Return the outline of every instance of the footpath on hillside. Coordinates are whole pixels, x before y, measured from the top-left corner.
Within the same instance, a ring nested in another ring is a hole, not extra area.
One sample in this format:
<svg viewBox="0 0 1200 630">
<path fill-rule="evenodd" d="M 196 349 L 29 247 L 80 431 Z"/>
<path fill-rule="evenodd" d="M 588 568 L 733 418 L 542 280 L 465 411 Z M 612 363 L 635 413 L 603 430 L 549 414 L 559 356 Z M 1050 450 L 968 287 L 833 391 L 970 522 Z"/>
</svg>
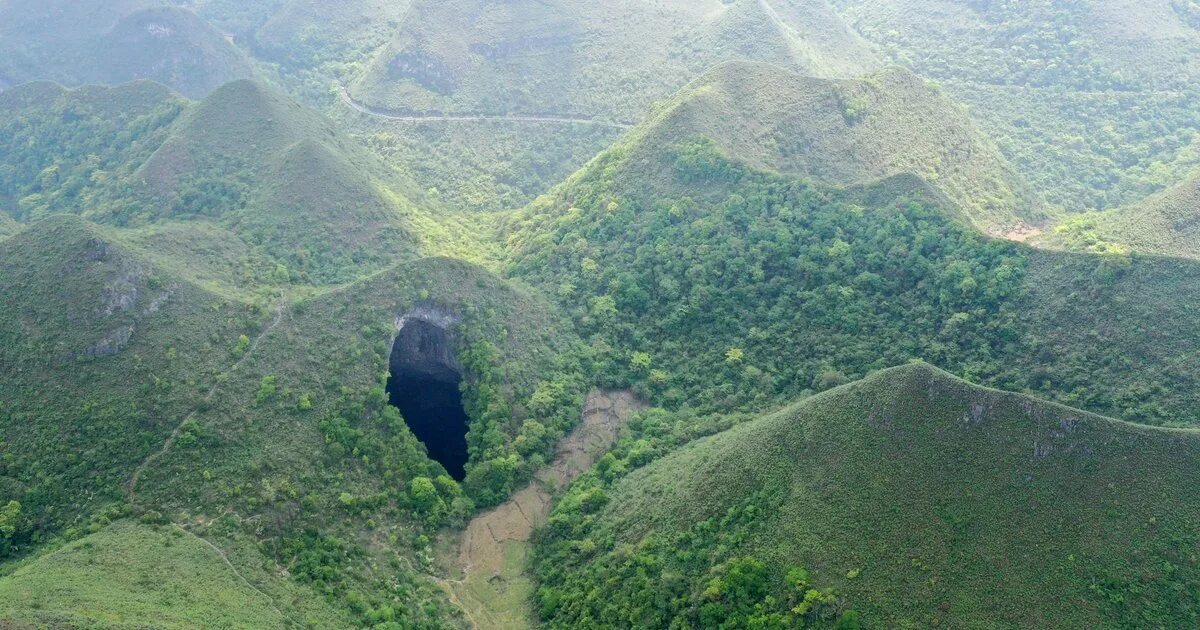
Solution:
<svg viewBox="0 0 1200 630">
<path fill-rule="evenodd" d="M 529 485 L 515 493 L 508 501 L 472 520 L 465 530 L 451 539 L 442 541 L 440 562 L 450 570 L 451 578 L 438 581 L 451 599 L 462 608 L 472 627 L 486 629 L 526 629 L 534 626 L 532 612 L 528 607 L 533 585 L 527 571 L 531 537 L 534 531 L 546 523 L 550 511 L 552 495 L 592 467 L 616 442 L 620 429 L 640 407 L 635 397 L 628 391 L 593 391 L 586 399 L 581 424 L 559 444 L 553 463 L 539 471 Z"/>
</svg>

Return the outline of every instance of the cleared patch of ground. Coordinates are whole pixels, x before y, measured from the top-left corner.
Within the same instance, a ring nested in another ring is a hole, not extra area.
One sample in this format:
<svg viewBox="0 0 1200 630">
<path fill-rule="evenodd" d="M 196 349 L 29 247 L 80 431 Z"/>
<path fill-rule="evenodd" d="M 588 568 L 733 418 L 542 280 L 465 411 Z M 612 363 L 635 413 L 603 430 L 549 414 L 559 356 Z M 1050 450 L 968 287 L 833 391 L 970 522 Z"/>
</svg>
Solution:
<svg viewBox="0 0 1200 630">
<path fill-rule="evenodd" d="M 1026 224 L 1022 222 L 1008 230 L 1003 231 L 1000 235 L 1004 239 L 1016 242 L 1026 242 L 1039 236 L 1043 233 L 1043 229 Z"/>
<path fill-rule="evenodd" d="M 537 473 L 533 482 L 517 492 L 505 503 L 476 517 L 459 536 L 441 541 L 441 562 L 452 576 L 440 582 L 452 600 L 461 607 L 474 628 L 528 628 L 533 626 L 532 612 L 527 605 L 534 586 L 526 572 L 531 536 L 536 529 L 544 525 L 550 512 L 552 495 L 590 468 L 615 443 L 620 429 L 641 406 L 633 395 L 625 391 L 607 392 L 593 391 L 586 400 L 581 424 L 559 444 L 553 463 Z"/>
</svg>

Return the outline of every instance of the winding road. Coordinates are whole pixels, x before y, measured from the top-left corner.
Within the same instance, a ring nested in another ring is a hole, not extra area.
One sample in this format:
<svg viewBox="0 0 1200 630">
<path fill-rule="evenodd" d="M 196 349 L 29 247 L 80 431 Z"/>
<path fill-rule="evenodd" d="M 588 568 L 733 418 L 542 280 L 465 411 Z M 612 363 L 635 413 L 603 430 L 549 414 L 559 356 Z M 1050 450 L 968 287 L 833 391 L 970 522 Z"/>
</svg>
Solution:
<svg viewBox="0 0 1200 630">
<path fill-rule="evenodd" d="M 339 91 L 344 104 L 361 113 L 372 116 L 391 120 L 413 122 L 434 122 L 438 121 L 455 122 L 472 122 L 483 121 L 492 122 L 570 124 L 599 126 L 620 129 L 628 129 L 635 126 L 629 123 L 619 123 L 579 117 L 547 115 L 495 115 L 473 114 L 405 114 L 368 105 L 355 100 L 346 86 L 342 85 Z"/>
</svg>

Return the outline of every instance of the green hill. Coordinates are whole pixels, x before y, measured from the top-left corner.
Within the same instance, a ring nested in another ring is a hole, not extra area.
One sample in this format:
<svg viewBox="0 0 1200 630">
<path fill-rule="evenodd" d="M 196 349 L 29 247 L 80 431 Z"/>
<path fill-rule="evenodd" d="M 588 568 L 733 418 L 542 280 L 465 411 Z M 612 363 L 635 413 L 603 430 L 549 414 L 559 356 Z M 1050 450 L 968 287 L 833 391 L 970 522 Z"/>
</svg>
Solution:
<svg viewBox="0 0 1200 630">
<path fill-rule="evenodd" d="M 621 478 L 625 466 L 638 467 L 654 454 L 635 432 L 600 471 L 576 486 L 559 504 L 537 549 L 538 601 L 548 627 L 624 627 L 709 626 L 754 618 L 767 627 L 824 626 L 850 609 L 863 627 L 1112 627 L 1189 625 L 1195 618 L 1200 577 L 1193 552 L 1197 537 L 1197 472 L 1183 463 L 1200 456 L 1200 434 L 1138 427 L 1018 395 L 973 386 L 921 364 L 887 370 L 691 444 Z"/>
<path fill-rule="evenodd" d="M 139 169 L 137 177 L 144 182 L 152 198 L 174 219 L 196 218 L 215 221 L 237 238 L 261 248 L 267 257 L 303 274 L 309 282 L 321 284 L 345 281 L 417 254 L 423 244 L 405 216 L 421 212 L 405 195 L 404 182 L 382 163 L 350 142 L 327 121 L 288 98 L 252 82 L 238 82 L 224 86 L 189 111 L 173 129 L 170 137 Z"/>
<path fill-rule="evenodd" d="M 0 110 L 4 115 L 0 127 L 0 199 L 10 200 L 1 209 L 18 220 L 25 221 L 67 211 L 88 216 L 118 216 L 130 210 L 129 203 L 112 203 L 112 188 L 128 182 L 136 170 L 166 138 L 170 127 L 187 103 L 161 85 L 149 82 L 137 82 L 115 87 L 90 86 L 69 91 L 49 82 L 28 83 L 0 94 Z"/>
<path fill-rule="evenodd" d="M 0 107 L 12 113 L 5 127 L 13 132 L 0 146 L 0 192 L 16 201 L 13 216 L 22 221 L 59 213 L 74 213 L 119 229 L 115 234 L 177 273 L 214 290 L 244 295 L 348 282 L 401 261 L 432 254 L 469 252 L 473 260 L 487 260 L 488 252 L 462 218 L 446 210 L 370 152 L 356 144 L 327 119 L 262 84 L 243 80 L 225 85 L 198 103 L 188 104 L 157 84 L 143 82 L 112 88 L 84 88 L 68 91 L 50 84 L 31 84 L 0 94 Z M 175 246 L 170 249 L 155 245 L 160 237 Z"/>
<path fill-rule="evenodd" d="M 111 237 L 121 232 L 63 215 L 36 223 L 0 244 L 0 289 L 7 296 L 1 314 L 0 438 L 6 455 L 0 477 L 0 495 L 19 506 L 0 531 L 0 559 L 36 554 L 47 541 L 101 530 L 112 520 L 135 515 L 148 522 L 173 522 L 211 540 L 245 541 L 227 550 L 232 563 L 262 572 L 254 587 L 292 597 L 274 576 L 291 574 L 290 588 L 310 587 L 339 614 L 367 625 L 391 620 L 415 627 L 442 627 L 458 623 L 442 592 L 422 574 L 430 538 L 439 527 L 458 523 L 478 505 L 495 504 L 540 466 L 555 441 L 577 421 L 584 390 L 579 343 L 550 305 L 470 264 L 443 258 L 415 260 L 322 295 L 266 307 L 199 289 L 161 261 Z M 407 428 L 383 389 L 399 318 L 424 311 L 460 323 L 453 326 L 471 422 L 467 476 L 460 487 Z M 19 593 L 4 613 L 13 619 L 46 619 L 99 592 L 66 592 L 17 569 Z M 170 605 L 156 613 L 132 584 L 115 579 L 113 607 L 94 611 L 104 620 L 123 610 L 169 621 L 190 608 Z M 433 496 L 409 493 L 416 479 L 436 480 Z"/>
<path fill-rule="evenodd" d="M 115 84 L 137 79 L 149 79 L 170 86 L 177 91 L 192 98 L 203 97 L 217 87 L 234 80 L 253 76 L 255 71 L 250 60 L 208 23 L 186 9 L 171 7 L 162 7 L 136 12 L 124 17 L 85 54 L 104 61 L 87 80 Z"/>
<path fill-rule="evenodd" d="M 224 560 L 218 548 L 188 532 L 174 527 L 154 527 L 122 521 L 50 552 L 0 578 L 0 620 L 12 627 L 163 628 L 225 627 L 248 628 L 282 627 L 301 613 L 308 622 L 336 625 L 348 623 L 346 618 L 324 609 L 321 599 L 304 587 L 287 585 L 278 575 L 264 578 L 288 598 L 282 611 L 271 596 L 244 579 L 243 570 L 257 580 L 263 577 L 244 565 L 238 570 Z"/>
<path fill-rule="evenodd" d="M 87 523 L 86 518 L 124 500 L 124 484 L 136 466 L 161 443 L 211 383 L 224 361 L 225 345 L 258 324 L 260 315 L 244 305 L 229 303 L 150 264 L 78 218 L 65 216 L 39 222 L 0 244 L 0 288 L 6 297 L 0 309 L 0 365 L 4 366 L 0 384 L 0 438 L 7 454 L 0 482 L 0 495 L 21 502 L 28 525 L 18 536 L 5 538 L 4 545 L 25 549 L 33 532 L 49 533 Z"/>
<path fill-rule="evenodd" d="M 1192 259 L 1200 122 L 1198 9 L 1185 0 L 1059 2 L 815 0 L 503 0 L 263 0 L 0 0 L 0 543 L 0 627 L 285 627 L 470 628 L 479 622 L 455 598 L 490 569 L 442 561 L 466 524 L 542 474 L 593 388 L 629 390 L 654 409 L 631 421 L 619 447 L 564 496 L 537 543 L 538 609 L 549 627 L 1192 627 L 1198 618 L 1196 433 L 1200 423 L 1200 261 Z M 526 545 L 504 545 L 503 571 L 524 567 Z"/>
<path fill-rule="evenodd" d="M 1180 183 L 1137 204 L 1111 210 L 1072 217 L 1038 240 L 1039 245 L 1084 251 L 1125 251 L 1192 258 L 1200 257 L 1200 234 L 1197 229 L 1200 219 L 1200 175 L 1194 175 Z"/>
<path fill-rule="evenodd" d="M 1033 393 L 1092 411 L 1152 424 L 1196 424 L 1194 313 L 1198 267 L 1192 263 L 1115 255 L 1057 254 L 989 238 L 959 221 L 944 195 L 903 175 L 845 191 L 754 168 L 724 153 L 715 141 L 699 136 L 674 144 L 635 132 L 548 194 L 512 217 L 506 226 L 508 273 L 553 294 L 602 359 L 601 380 L 613 386 L 631 385 L 659 404 L 709 411 L 760 409 L 919 357 L 986 385 Z"/>
<path fill-rule="evenodd" d="M 825 3 L 768 2 L 752 0 L 655 3 L 623 2 L 581 5 L 526 1 L 498 4 L 469 0 L 450 2 L 415 2 L 391 43 L 352 87 L 355 95 L 370 104 L 397 110 L 490 113 L 562 114 L 619 121 L 638 120 L 653 100 L 664 98 L 717 63 L 731 59 L 749 59 L 784 64 L 816 75 L 856 74 L 874 67 L 874 55 L 843 26 Z"/>
<path fill-rule="evenodd" d="M 7 61 L 0 62 L 0 74 L 13 83 L 48 79 L 71 85 L 95 82 L 117 84 L 140 79 L 155 80 L 191 97 L 201 97 L 225 82 L 254 75 L 254 69 L 248 58 L 207 22 L 186 9 L 147 0 L 133 0 L 118 2 L 33 2 L 18 0 L 0 5 L 0 47 Z"/>
<path fill-rule="evenodd" d="M 890 69 L 859 80 L 825 80 L 799 76 L 779 67 L 766 64 L 730 63 L 717 67 L 679 93 L 631 139 L 653 152 L 700 135 L 711 139 L 722 152 L 757 169 L 800 176 L 820 184 L 841 187 L 864 184 L 908 172 L 924 178 L 961 208 L 965 218 L 982 228 L 996 230 L 1023 220 L 1037 221 L 1040 208 L 1029 190 L 962 110 L 933 87 L 900 68 Z"/>
<path fill-rule="evenodd" d="M 845 21 L 859 34 L 879 47 L 891 61 L 905 65 L 921 76 L 941 82 L 950 95 L 970 106 L 971 112 L 1015 166 L 1051 204 L 1075 212 L 1129 205 L 1180 180 L 1198 166 L 1193 142 L 1200 127 L 1200 110 L 1196 108 L 1200 44 L 1196 4 L 1175 0 L 1013 3 L 934 0 L 839 0 L 835 3 Z"/>
</svg>

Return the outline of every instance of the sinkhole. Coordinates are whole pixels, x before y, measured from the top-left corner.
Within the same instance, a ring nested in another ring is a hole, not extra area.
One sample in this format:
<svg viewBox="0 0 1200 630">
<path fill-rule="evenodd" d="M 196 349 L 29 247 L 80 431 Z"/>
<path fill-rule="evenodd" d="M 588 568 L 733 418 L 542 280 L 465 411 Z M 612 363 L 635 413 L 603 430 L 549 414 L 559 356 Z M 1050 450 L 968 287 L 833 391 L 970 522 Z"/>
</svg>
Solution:
<svg viewBox="0 0 1200 630">
<path fill-rule="evenodd" d="M 460 389 L 462 374 L 456 357 L 452 334 L 448 327 L 420 319 L 406 319 L 402 323 L 392 348 L 389 363 L 390 376 L 386 387 L 391 405 L 398 408 L 411 431 L 424 443 L 432 459 L 442 464 L 450 476 L 460 481 L 465 477 L 465 465 L 468 459 L 467 441 L 468 417 L 463 407 Z"/>
</svg>

